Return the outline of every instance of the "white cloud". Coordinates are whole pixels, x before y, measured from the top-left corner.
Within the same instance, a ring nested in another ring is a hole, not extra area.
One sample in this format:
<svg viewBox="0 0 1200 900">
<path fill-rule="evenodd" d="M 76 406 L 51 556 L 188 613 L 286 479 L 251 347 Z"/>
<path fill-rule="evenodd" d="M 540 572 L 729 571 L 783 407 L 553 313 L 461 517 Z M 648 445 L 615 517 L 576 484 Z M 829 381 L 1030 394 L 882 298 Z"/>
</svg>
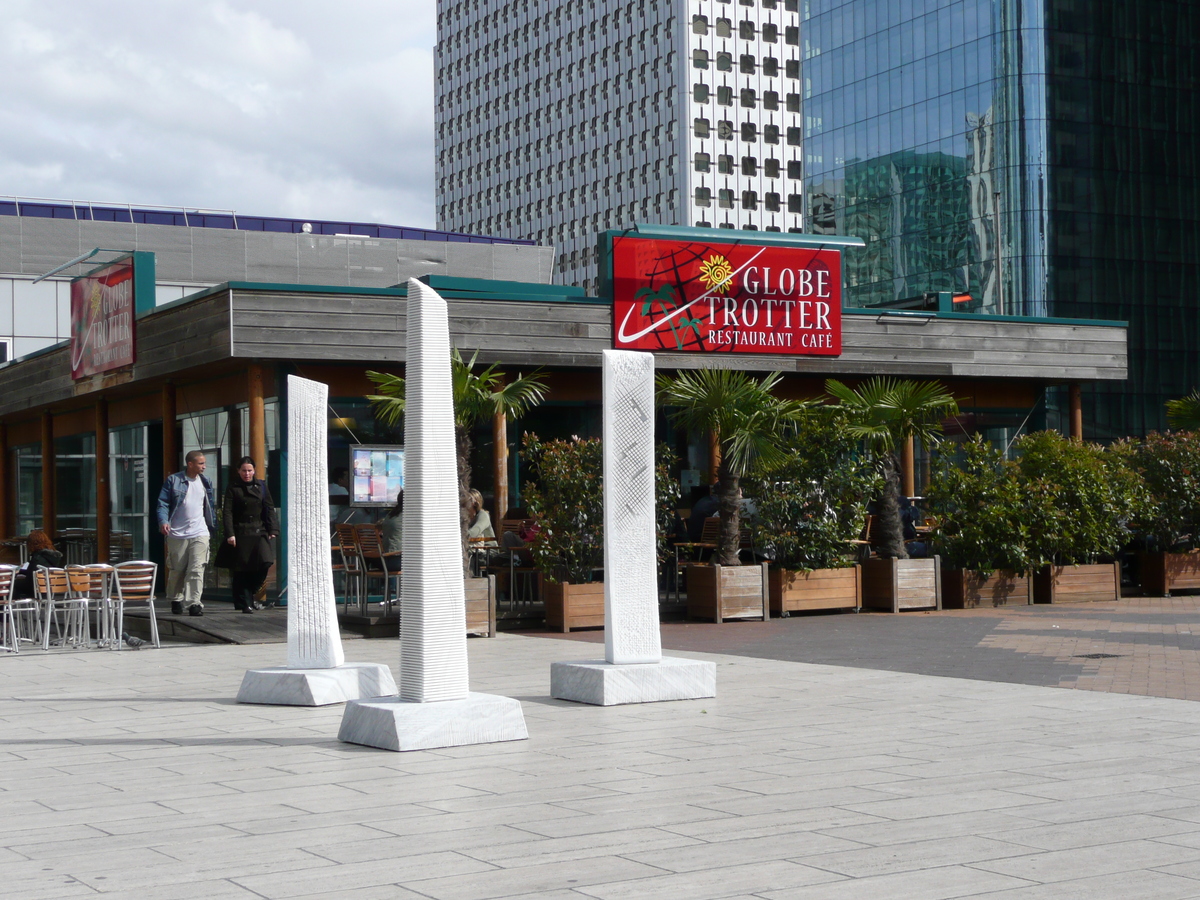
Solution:
<svg viewBox="0 0 1200 900">
<path fill-rule="evenodd" d="M 433 226 L 433 45 L 435 41 L 435 0 L 344 0 L 336 5 L 308 0 L 73 0 L 0 0 L 0 135 L 0 194 L 156 205 L 232 208 L 243 214 L 372 221 L 419 226 Z"/>
</svg>

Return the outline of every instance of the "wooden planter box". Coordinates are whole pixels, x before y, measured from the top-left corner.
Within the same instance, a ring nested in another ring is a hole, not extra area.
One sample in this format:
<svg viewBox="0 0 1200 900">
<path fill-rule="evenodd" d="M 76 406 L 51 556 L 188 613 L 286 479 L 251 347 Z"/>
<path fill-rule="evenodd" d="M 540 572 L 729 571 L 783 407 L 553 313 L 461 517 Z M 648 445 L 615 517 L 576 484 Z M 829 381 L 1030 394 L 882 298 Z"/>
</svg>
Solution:
<svg viewBox="0 0 1200 900">
<path fill-rule="evenodd" d="M 1002 570 L 994 571 L 989 577 L 984 577 L 974 570 L 955 569 L 942 571 L 942 609 L 959 609 L 1027 605 L 1032 602 L 1030 579 L 1024 575 Z"/>
<path fill-rule="evenodd" d="M 1112 602 L 1120 599 L 1120 577 L 1119 562 L 1073 566 L 1046 566 L 1034 573 L 1033 582 L 1033 599 L 1035 603 L 1092 602 Z"/>
<path fill-rule="evenodd" d="M 941 609 L 941 583 L 940 556 L 925 559 L 891 559 L 871 558 L 862 563 L 862 607 L 897 613 L 909 609 Z"/>
<path fill-rule="evenodd" d="M 847 568 L 814 570 L 807 572 L 777 569 L 769 570 L 769 606 L 771 614 L 787 617 L 791 612 L 811 610 L 858 609 L 861 604 L 861 568 L 857 565 Z"/>
<path fill-rule="evenodd" d="M 1141 585 L 1146 594 L 1169 596 L 1172 590 L 1183 590 L 1200 589 L 1200 549 L 1179 553 L 1160 552 L 1139 554 L 1139 566 Z"/>
<path fill-rule="evenodd" d="M 719 623 L 732 618 L 768 618 L 768 564 L 739 566 L 699 565 L 687 567 L 687 611 L 689 617 L 709 619 Z"/>
<path fill-rule="evenodd" d="M 578 628 L 601 627 L 605 626 L 604 583 L 573 584 L 566 582 L 554 583 L 544 582 L 542 588 L 546 614 L 546 625 L 549 630 L 566 633 Z"/>
<path fill-rule="evenodd" d="M 494 637 L 496 633 L 496 580 L 494 574 L 483 577 L 465 579 L 466 611 L 466 633 L 489 637 Z"/>
</svg>

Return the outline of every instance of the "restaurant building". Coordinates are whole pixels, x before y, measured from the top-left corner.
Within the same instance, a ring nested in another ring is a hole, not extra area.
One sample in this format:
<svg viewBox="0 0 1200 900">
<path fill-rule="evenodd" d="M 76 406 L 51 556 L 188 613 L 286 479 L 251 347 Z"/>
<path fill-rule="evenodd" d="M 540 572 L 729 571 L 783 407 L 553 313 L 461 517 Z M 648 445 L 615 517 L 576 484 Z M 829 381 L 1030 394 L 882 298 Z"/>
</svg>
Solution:
<svg viewBox="0 0 1200 900">
<path fill-rule="evenodd" d="M 544 283 L 536 256 L 525 279 L 416 273 L 448 299 L 452 342 L 464 355 L 514 374 L 542 367 L 550 385 L 548 401 L 517 423 L 498 419 L 477 432 L 474 477 L 498 516 L 521 496 L 522 470 L 517 445 L 524 430 L 546 438 L 600 434 L 601 351 L 614 345 L 654 350 L 659 370 L 722 366 L 784 375 L 781 390 L 791 397 L 819 397 L 827 376 L 851 381 L 877 375 L 940 380 L 960 399 L 959 431 L 999 438 L 1043 425 L 1041 401 L 1048 387 L 1063 387 L 1076 397 L 1082 385 L 1126 378 L 1126 339 L 1124 323 L 955 313 L 951 296 L 932 297 L 923 309 L 851 309 L 840 305 L 841 253 L 856 253 L 857 239 L 644 226 L 602 236 L 603 297 L 586 296 L 582 289 Z M 228 465 L 245 453 L 261 461 L 287 528 L 287 374 L 296 374 L 330 384 L 330 466 L 347 465 L 351 446 L 402 444 L 402 433 L 377 422 L 364 395 L 374 392 L 367 370 L 404 372 L 406 287 L 229 279 L 168 304 L 148 305 L 135 298 L 129 356 L 113 368 L 84 372 L 70 340 L 0 366 L 0 515 L 5 536 L 33 529 L 95 528 L 98 556 L 106 558 L 114 531 L 131 535 L 133 555 L 161 559 L 161 542 L 153 537 L 153 504 L 164 474 L 181 468 L 184 452 L 201 448 L 223 487 Z M 670 433 L 660 415 L 660 429 L 681 454 L 684 484 L 705 484 L 711 468 L 707 444 L 699 437 Z M 920 484 L 919 450 L 907 463 L 909 494 Z M 1071 431 L 1083 431 L 1077 405 Z M 286 584 L 286 558 L 279 568 L 280 584 Z M 786 310 L 789 339 L 780 338 Z"/>
</svg>

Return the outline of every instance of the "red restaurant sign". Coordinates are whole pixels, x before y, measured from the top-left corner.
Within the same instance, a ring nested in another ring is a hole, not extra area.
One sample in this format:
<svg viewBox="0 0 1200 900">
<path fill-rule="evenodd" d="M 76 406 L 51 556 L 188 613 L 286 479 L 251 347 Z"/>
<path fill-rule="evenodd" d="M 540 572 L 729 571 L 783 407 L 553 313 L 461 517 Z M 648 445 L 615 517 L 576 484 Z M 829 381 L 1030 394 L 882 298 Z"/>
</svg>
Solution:
<svg viewBox="0 0 1200 900">
<path fill-rule="evenodd" d="M 668 240 L 620 236 L 613 239 L 612 249 L 614 325 L 614 347 L 622 349 L 837 356 L 841 354 L 841 266 L 839 250 L 735 243 Z"/>
<path fill-rule="evenodd" d="M 135 355 L 134 330 L 134 266 L 131 257 L 103 267 L 71 282 L 71 348 L 72 378 L 77 380 L 95 374 L 133 364 Z"/>
</svg>

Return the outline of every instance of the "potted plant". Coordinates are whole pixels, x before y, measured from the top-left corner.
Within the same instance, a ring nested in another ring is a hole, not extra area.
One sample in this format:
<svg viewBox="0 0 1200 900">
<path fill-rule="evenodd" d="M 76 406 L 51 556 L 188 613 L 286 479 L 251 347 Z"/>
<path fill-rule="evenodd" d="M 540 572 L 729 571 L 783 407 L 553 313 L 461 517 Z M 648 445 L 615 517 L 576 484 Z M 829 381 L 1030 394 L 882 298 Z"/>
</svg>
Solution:
<svg viewBox="0 0 1200 900">
<path fill-rule="evenodd" d="M 1138 523 L 1146 541 L 1146 551 L 1139 555 L 1139 570 L 1142 587 L 1147 593 L 1166 596 L 1173 590 L 1200 588 L 1200 432 L 1151 433 L 1134 453 L 1134 463 L 1147 485 L 1150 500 Z"/>
<path fill-rule="evenodd" d="M 863 606 L 897 612 L 907 609 L 940 608 L 940 571 L 938 558 L 910 559 L 904 545 L 900 511 L 900 466 L 898 451 L 909 439 L 920 440 L 926 447 L 936 444 L 943 419 L 958 414 L 957 402 L 940 384 L 887 378 L 873 378 L 854 390 L 834 379 L 826 381 L 826 390 L 848 414 L 847 435 L 862 441 L 877 462 L 882 478 L 873 530 L 877 555 L 863 562 Z"/>
<path fill-rule="evenodd" d="M 531 467 L 530 481 L 525 490 L 525 501 L 539 528 L 530 548 L 533 561 L 540 574 L 548 628 L 568 632 L 576 628 L 605 626 L 604 583 L 594 578 L 604 565 L 603 532 L 603 469 L 602 446 L 600 439 L 578 439 L 541 442 L 535 434 L 526 434 L 523 455 Z M 673 460 L 666 446 L 658 446 L 655 476 L 657 543 L 656 552 L 660 563 L 667 557 L 667 537 L 671 532 L 680 488 L 669 473 Z"/>
<path fill-rule="evenodd" d="M 1005 453 L 977 435 L 963 447 L 961 461 L 950 454 L 940 455 L 925 493 L 927 508 L 936 522 L 931 541 L 942 561 L 942 607 L 958 609 L 985 606 L 1027 605 L 1031 600 L 1028 546 L 1028 520 L 1025 497 L 1016 464 L 1006 459 Z"/>
<path fill-rule="evenodd" d="M 604 623 L 604 584 L 595 577 L 603 568 L 603 521 L 602 450 L 600 439 L 581 439 L 541 441 L 535 434 L 525 434 L 522 454 L 531 469 L 530 482 L 524 490 L 524 500 L 538 526 L 538 532 L 530 547 L 534 565 L 540 573 L 548 628 L 565 632 L 584 627 L 602 627 Z"/>
<path fill-rule="evenodd" d="M 766 564 L 743 568 L 739 558 L 741 481 L 759 461 L 770 465 L 783 457 L 777 442 L 785 426 L 798 422 L 810 407 L 807 403 L 778 399 L 772 392 L 781 377 L 777 372 L 759 380 L 740 370 L 716 368 L 680 372 L 673 376 L 663 375 L 658 378 L 658 403 L 668 408 L 672 423 L 694 434 L 711 435 L 719 454 L 717 465 L 717 494 L 721 531 L 711 565 L 687 567 L 688 615 L 722 621 L 727 618 L 767 617 L 767 587 Z"/>
<path fill-rule="evenodd" d="M 1027 552 L 1034 567 L 1033 602 L 1111 601 L 1120 599 L 1120 568 L 1115 556 L 1130 535 L 1129 523 L 1141 517 L 1147 501 L 1144 481 L 1131 464 L 1129 446 L 1118 444 L 1107 450 L 1099 445 L 1068 439 L 1051 430 L 1026 435 L 1014 442 L 1019 454 L 1017 464 L 1025 497 L 1028 532 Z"/>
<path fill-rule="evenodd" d="M 795 611 L 841 609 L 858 609 L 861 603 L 861 570 L 850 553 L 862 528 L 868 500 L 878 488 L 879 474 L 868 461 L 855 455 L 856 443 L 846 435 L 844 416 L 831 407 L 813 411 L 786 443 L 787 458 L 762 475 L 754 492 L 757 508 L 752 527 L 754 542 L 773 561 L 769 571 L 769 601 L 771 614 L 786 616 Z"/>
</svg>

